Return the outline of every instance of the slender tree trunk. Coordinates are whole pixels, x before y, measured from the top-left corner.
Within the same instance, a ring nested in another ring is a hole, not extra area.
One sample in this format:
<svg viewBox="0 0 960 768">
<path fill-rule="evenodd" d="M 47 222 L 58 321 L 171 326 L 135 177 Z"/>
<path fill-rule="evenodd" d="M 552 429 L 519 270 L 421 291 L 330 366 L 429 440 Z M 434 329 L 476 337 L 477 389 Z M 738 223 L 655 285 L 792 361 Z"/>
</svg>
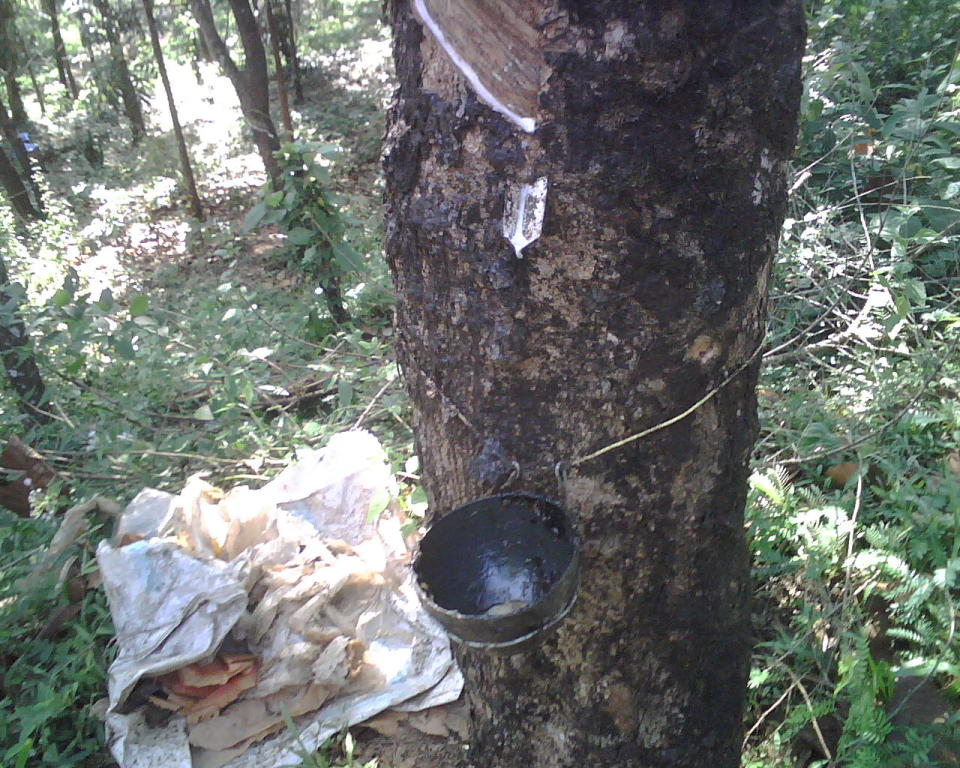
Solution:
<svg viewBox="0 0 960 768">
<path fill-rule="evenodd" d="M 16 168 L 6 154 L 6 147 L 0 147 L 0 182 L 10 202 L 17 214 L 24 220 L 35 219 L 44 219 L 43 211 L 35 207 L 30 197 L 28 190 Z"/>
<path fill-rule="evenodd" d="M 145 135 L 146 129 L 140 98 L 136 91 L 118 32 L 114 14 L 108 0 L 93 0 L 101 18 L 103 29 L 108 41 L 113 71 L 113 81 L 121 96 L 125 115 L 130 122 L 133 136 L 133 142 L 136 143 Z"/>
<path fill-rule="evenodd" d="M 289 141 L 293 139 L 294 132 L 291 114 L 288 100 L 286 80 L 280 52 L 280 37 L 275 17 L 272 11 L 271 0 L 266 0 L 264 6 L 270 38 L 276 73 L 277 89 L 281 110 L 282 121 Z"/>
<path fill-rule="evenodd" d="M 3 71 L 4 82 L 14 121 L 22 127 L 29 121 L 23 102 L 17 78 L 18 66 L 24 57 L 22 41 L 16 30 L 17 7 L 9 0 L 0 0 L 0 67 Z"/>
<path fill-rule="evenodd" d="M 54 45 L 54 53 L 59 79 L 72 99 L 76 99 L 80 93 L 73 75 L 66 52 L 60 29 L 57 4 L 57 0 L 43 0 L 44 7 L 50 19 L 51 29 Z"/>
<path fill-rule="evenodd" d="M 167 100 L 174 132 L 176 138 L 184 184 L 188 195 L 192 215 L 202 221 L 204 217 L 202 206 L 197 189 L 186 142 L 179 119 L 174 97 L 167 71 L 154 17 L 152 0 L 143 0 L 143 4 L 153 50 Z"/>
<path fill-rule="evenodd" d="M 245 62 L 241 80 L 244 87 L 238 91 L 245 115 L 252 132 L 269 177 L 276 183 L 280 175 L 280 169 L 275 154 L 279 149 L 278 136 L 270 113 L 269 84 L 266 55 L 259 29 L 249 0 L 229 0 L 237 26 L 244 52 Z"/>
<path fill-rule="evenodd" d="M 31 59 L 27 58 L 27 69 L 40 110 L 42 116 L 46 116 L 44 93 L 42 86 L 37 80 Z"/>
<path fill-rule="evenodd" d="M 284 0 L 284 10 L 283 29 L 281 37 L 283 52 L 288 66 L 292 73 L 294 96 L 294 103 L 298 105 L 302 104 L 304 100 L 302 85 L 302 75 L 297 51 L 296 34 L 296 29 L 292 7 L 291 0 Z"/>
<path fill-rule="evenodd" d="M 15 158 L 20 167 L 19 172 L 26 177 L 30 177 L 30 169 L 29 157 L 22 139 L 19 134 L 18 129 L 4 103 L 0 100 L 0 129 L 7 140 Z"/>
<path fill-rule="evenodd" d="M 96 45 L 98 38 L 95 32 L 95 25 L 90 21 L 91 11 L 84 6 L 80 6 L 77 10 L 75 17 L 76 23 L 80 33 L 80 41 L 89 62 L 94 78 L 97 83 L 99 93 L 108 97 L 113 105 L 115 104 L 111 90 L 100 82 L 104 79 L 104 68 L 98 64 L 99 57 Z"/>
<path fill-rule="evenodd" d="M 197 57 L 201 60 L 209 62 L 213 62 L 215 59 L 210 50 L 202 33 L 198 33 L 195 38 L 195 52 Z"/>
<path fill-rule="evenodd" d="M 24 415 L 33 424 L 42 424 L 50 422 L 50 417 L 41 410 L 45 393 L 44 381 L 30 347 L 24 324 L 19 314 L 18 303 L 11 295 L 9 289 L 10 282 L 4 262 L 0 256 L 0 307 L 4 308 L 0 314 L 0 355 L 9 384 L 18 395 Z"/>
<path fill-rule="evenodd" d="M 469 763 L 478 768 L 731 768 L 738 766 L 750 648 L 748 557 L 743 526 L 748 460 L 757 432 L 755 392 L 768 277 L 785 208 L 785 161 L 792 151 L 797 122 L 804 23 L 800 0 L 704 3 L 697 0 L 530 0 L 396 0 L 392 5 L 399 92 L 389 116 L 386 151 L 388 221 L 386 247 L 397 290 L 398 355 L 413 402 L 417 444 L 432 509 L 441 515 L 462 502 L 507 488 L 559 496 L 577 522 L 583 541 L 579 602 L 557 631 L 539 649 L 508 658 L 459 649 L 473 724 Z M 527 195 L 547 187 L 540 237 L 536 206 L 528 207 L 522 234 L 512 224 L 525 184 Z M 590 454 L 690 410 L 684 419 L 600 455 Z M 473 74 L 467 78 L 423 24 L 432 23 Z"/>
<path fill-rule="evenodd" d="M 345 307 L 343 301 L 342 285 L 340 277 L 335 274 L 331 274 L 324 278 L 322 286 L 325 303 L 329 312 L 336 323 L 344 325 L 350 322 L 350 316 Z"/>
<path fill-rule="evenodd" d="M 29 119 L 25 109 L 15 71 L 11 68 L 4 71 L 4 79 L 8 98 L 10 102 L 10 108 L 13 120 L 16 125 L 21 127 L 26 125 Z"/>
<path fill-rule="evenodd" d="M 9 171 L 4 171 L 4 176 L 8 179 L 4 184 L 12 200 L 22 200 L 22 196 L 19 191 L 19 186 L 23 186 L 27 190 L 32 190 L 33 195 L 31 200 L 28 192 L 26 200 L 30 205 L 29 211 L 18 202 L 13 203 L 22 215 L 26 214 L 30 218 L 44 218 L 43 202 L 40 190 L 33 175 L 33 168 L 23 140 L 20 135 L 8 112 L 4 103 L 0 100 L 0 130 L 12 151 L 19 168 L 10 163 L 15 179 L 11 176 Z"/>
<path fill-rule="evenodd" d="M 229 0 L 236 21 L 245 56 L 245 67 L 241 70 L 234 62 L 225 43 L 217 31 L 210 5 L 208 0 L 191 0 L 192 10 L 209 49 L 215 56 L 236 90 L 244 117 L 253 134 L 254 140 L 268 176 L 275 185 L 278 181 L 281 173 L 279 164 L 274 154 L 279 148 L 277 133 L 270 113 L 269 90 L 265 52 L 253 12 L 248 0 Z"/>
</svg>

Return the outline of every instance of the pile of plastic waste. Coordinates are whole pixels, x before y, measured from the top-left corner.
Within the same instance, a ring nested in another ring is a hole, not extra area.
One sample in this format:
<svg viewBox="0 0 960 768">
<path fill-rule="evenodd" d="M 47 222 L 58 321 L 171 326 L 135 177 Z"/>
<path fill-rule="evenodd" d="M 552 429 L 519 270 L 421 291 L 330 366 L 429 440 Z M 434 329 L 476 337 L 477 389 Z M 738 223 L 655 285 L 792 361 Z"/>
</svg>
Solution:
<svg viewBox="0 0 960 768">
<path fill-rule="evenodd" d="M 178 496 L 146 488 L 125 508 L 112 541 L 102 542 L 97 554 L 115 625 L 118 654 L 110 668 L 107 725 L 110 748 L 121 768 L 264 768 L 292 764 L 337 731 L 387 710 L 417 711 L 456 700 L 463 685 L 444 632 L 423 610 L 412 588 L 409 556 L 395 508 L 395 485 L 381 446 L 369 432 L 351 431 L 333 437 L 327 447 L 304 457 L 259 490 L 239 486 L 225 493 L 198 478 L 191 478 Z"/>
</svg>

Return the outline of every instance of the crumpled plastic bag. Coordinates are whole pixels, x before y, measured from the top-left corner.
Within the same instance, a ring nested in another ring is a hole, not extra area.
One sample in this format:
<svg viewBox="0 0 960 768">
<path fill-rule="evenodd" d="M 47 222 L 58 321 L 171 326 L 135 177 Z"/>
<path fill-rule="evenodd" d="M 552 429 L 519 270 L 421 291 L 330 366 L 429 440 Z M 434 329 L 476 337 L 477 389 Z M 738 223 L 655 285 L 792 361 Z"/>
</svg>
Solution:
<svg viewBox="0 0 960 768">
<path fill-rule="evenodd" d="M 462 680 L 443 629 L 424 612 L 413 591 L 406 547 L 397 516 L 388 513 L 369 519 L 395 497 L 394 482 L 379 442 L 364 430 L 336 434 L 325 449 L 307 455 L 258 491 L 240 486 L 225 493 L 198 478 L 191 478 L 178 497 L 147 488 L 126 507 L 111 542 L 101 542 L 97 555 L 116 629 L 118 654 L 109 671 L 108 743 L 121 768 L 267 768 L 298 763 L 298 755 L 315 750 L 328 736 L 390 708 L 413 711 L 454 701 L 462 690 Z M 221 709 L 216 685 L 198 690 L 209 698 L 193 702 L 159 686 L 199 663 L 226 658 L 243 659 L 243 691 Z"/>
</svg>

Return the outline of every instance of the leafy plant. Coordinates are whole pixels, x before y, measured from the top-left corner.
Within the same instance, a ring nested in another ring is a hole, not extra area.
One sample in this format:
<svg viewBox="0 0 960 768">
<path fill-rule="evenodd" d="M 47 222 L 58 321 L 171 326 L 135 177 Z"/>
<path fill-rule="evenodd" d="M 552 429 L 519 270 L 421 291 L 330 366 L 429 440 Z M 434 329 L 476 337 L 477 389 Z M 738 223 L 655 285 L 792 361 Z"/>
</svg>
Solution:
<svg viewBox="0 0 960 768">
<path fill-rule="evenodd" d="M 111 657 L 112 626 L 103 594 L 99 590 L 70 595 L 66 586 L 55 581 L 21 593 L 15 583 L 31 571 L 35 553 L 48 541 L 56 522 L 48 519 L 17 520 L 0 511 L 0 558 L 6 565 L 0 572 L 0 593 L 7 595 L 0 607 L 0 644 L 4 669 L 0 685 L 0 760 L 6 765 L 65 767 L 102 765 L 102 725 L 93 712 L 93 704 L 104 696 L 106 665 Z M 93 571 L 92 557 L 87 549 L 74 549 L 63 573 L 75 574 L 68 579 L 71 591 Z"/>
<path fill-rule="evenodd" d="M 906 2 L 826 0 L 808 5 L 811 34 L 807 57 L 799 155 L 772 296 L 770 334 L 760 393 L 762 432 L 747 510 L 754 556 L 760 641 L 754 658 L 746 763 L 753 765 L 906 766 L 938 764 L 939 746 L 960 734 L 955 722 L 907 726 L 897 718 L 891 692 L 912 674 L 928 680 L 935 690 L 949 693 L 957 687 L 955 583 L 960 477 L 950 462 L 960 446 L 958 296 L 960 285 L 960 166 L 955 159 L 960 142 L 960 75 L 955 8 L 940 0 Z M 843 462 L 854 468 L 849 478 L 830 472 Z"/>
<path fill-rule="evenodd" d="M 327 308 L 334 320 L 342 324 L 350 321 L 343 300 L 343 281 L 346 274 L 358 272 L 362 267 L 360 256 L 345 238 L 346 223 L 335 206 L 335 199 L 329 188 L 330 174 L 321 162 L 324 152 L 333 152 L 337 148 L 330 146 L 313 147 L 303 143 L 285 143 L 279 153 L 283 172 L 281 189 L 266 189 L 262 200 L 253 207 L 245 218 L 243 228 L 248 231 L 259 225 L 278 224 L 286 236 L 291 260 L 300 268 L 318 280 Z"/>
</svg>

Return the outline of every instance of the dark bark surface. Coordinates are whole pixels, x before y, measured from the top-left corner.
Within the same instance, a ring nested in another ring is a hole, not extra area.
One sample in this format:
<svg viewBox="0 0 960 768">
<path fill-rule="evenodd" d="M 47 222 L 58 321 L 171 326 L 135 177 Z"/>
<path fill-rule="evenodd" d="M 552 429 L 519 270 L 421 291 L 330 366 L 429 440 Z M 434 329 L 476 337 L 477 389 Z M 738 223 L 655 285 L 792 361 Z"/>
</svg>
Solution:
<svg viewBox="0 0 960 768">
<path fill-rule="evenodd" d="M 28 119 L 17 77 L 21 62 L 29 58 L 25 54 L 22 40 L 16 29 L 16 19 L 18 10 L 11 0 L 0 0 L 0 68 L 3 72 L 3 79 L 13 121 L 20 127 L 26 127 Z"/>
<path fill-rule="evenodd" d="M 182 176 L 189 201 L 191 213 L 195 218 L 203 220 L 204 216 L 201 202 L 197 189 L 186 141 L 179 118 L 172 89 L 167 71 L 153 11 L 153 0 L 143 0 L 143 5 L 154 55 L 158 68 L 166 97 L 177 144 Z"/>
<path fill-rule="evenodd" d="M 16 75 L 16 70 L 12 65 L 4 70 L 4 78 L 6 90 L 10 103 L 10 107 L 12 119 L 18 126 L 25 126 L 28 122 L 28 118 L 22 98 L 22 95 Z"/>
<path fill-rule="evenodd" d="M 579 601 L 558 632 L 536 651 L 503 659 L 461 651 L 474 727 L 470 763 L 478 768 L 595 766 L 728 768 L 739 764 L 742 710 L 749 659 L 749 570 L 742 518 L 749 456 L 756 434 L 754 353 L 763 339 L 767 282 L 785 207 L 784 165 L 795 139 L 805 21 L 798 1 L 661 2 L 544 0 L 510 5 L 541 37 L 537 131 L 524 133 L 479 101 L 463 77 L 413 15 L 406 0 L 392 4 L 399 91 L 389 119 L 386 152 L 388 221 L 387 250 L 397 289 L 398 356 L 415 406 L 415 431 L 432 510 L 437 512 L 505 488 L 560 496 L 584 537 Z M 542 236 L 517 257 L 501 231 L 505 203 L 516 186 L 543 177 L 550 183 Z M 743 365 L 747 368 L 684 421 L 579 465 L 574 460 L 686 410 Z M 554 476 L 557 462 L 575 463 L 563 484 Z"/>
</svg>

